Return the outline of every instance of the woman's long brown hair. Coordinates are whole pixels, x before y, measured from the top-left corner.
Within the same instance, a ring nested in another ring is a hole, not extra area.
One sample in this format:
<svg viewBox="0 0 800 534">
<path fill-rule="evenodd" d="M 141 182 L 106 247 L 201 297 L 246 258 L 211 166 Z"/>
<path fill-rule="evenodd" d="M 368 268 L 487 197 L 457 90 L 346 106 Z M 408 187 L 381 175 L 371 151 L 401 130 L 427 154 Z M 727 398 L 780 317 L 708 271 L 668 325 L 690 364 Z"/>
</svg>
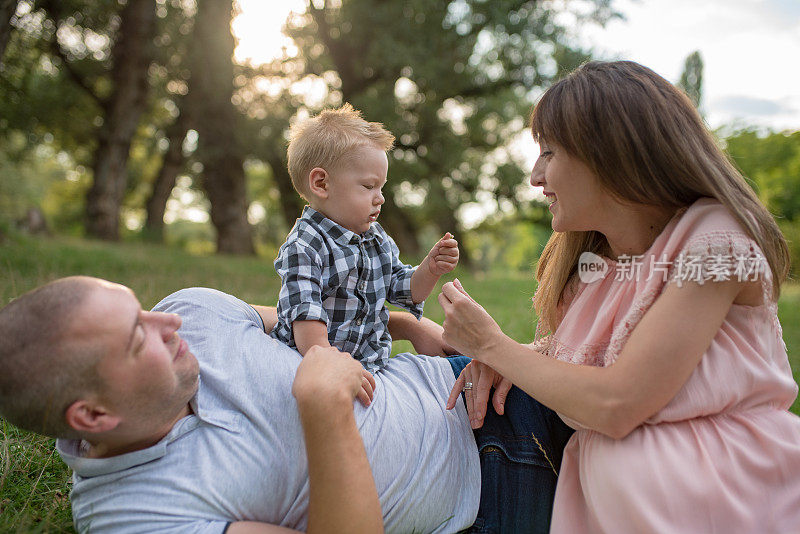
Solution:
<svg viewBox="0 0 800 534">
<path fill-rule="evenodd" d="M 701 197 L 714 197 L 727 208 L 763 252 L 772 272 L 773 288 L 772 295 L 777 301 L 781 283 L 788 277 L 789 265 L 788 246 L 773 217 L 761 203 L 751 187 L 723 152 L 686 95 L 653 71 L 633 61 L 588 62 L 555 84 L 542 96 L 531 115 L 531 128 L 535 141 L 554 143 L 582 161 L 596 174 L 602 187 L 621 200 L 633 203 L 677 209 L 688 206 Z M 538 285 L 534 305 L 540 320 L 540 332 L 554 331 L 560 322 L 559 304 L 570 281 L 575 275 L 580 254 L 585 251 L 608 254 L 608 244 L 602 233 L 590 232 L 553 232 L 539 260 L 536 274 Z"/>
</svg>

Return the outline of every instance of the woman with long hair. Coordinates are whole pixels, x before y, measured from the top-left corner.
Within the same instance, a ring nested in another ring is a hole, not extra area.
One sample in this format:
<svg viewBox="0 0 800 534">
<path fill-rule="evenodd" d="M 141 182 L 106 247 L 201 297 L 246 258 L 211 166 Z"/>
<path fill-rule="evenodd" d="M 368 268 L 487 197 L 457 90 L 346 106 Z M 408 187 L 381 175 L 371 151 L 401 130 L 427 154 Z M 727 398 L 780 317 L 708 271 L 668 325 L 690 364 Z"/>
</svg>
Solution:
<svg viewBox="0 0 800 534">
<path fill-rule="evenodd" d="M 797 394 L 777 316 L 777 297 L 789 271 L 788 247 L 774 220 L 736 168 L 727 159 L 686 95 L 649 69 L 633 62 L 589 62 L 552 86 L 537 103 L 531 118 L 532 133 L 541 150 L 530 180 L 549 199 L 554 231 L 539 260 L 534 304 L 539 318 L 535 343 L 526 346 L 511 340 L 457 281 L 445 285 L 439 299 L 446 313 L 444 340 L 474 361 L 461 373 L 449 400 L 451 407 L 463 389 L 473 427 L 482 425 L 491 386 L 497 386 L 493 405 L 502 411 L 502 396 L 511 382 L 557 413 L 576 430 L 565 448 L 556 491 L 551 533 L 606 532 L 800 532 L 800 419 L 788 411 Z"/>
</svg>

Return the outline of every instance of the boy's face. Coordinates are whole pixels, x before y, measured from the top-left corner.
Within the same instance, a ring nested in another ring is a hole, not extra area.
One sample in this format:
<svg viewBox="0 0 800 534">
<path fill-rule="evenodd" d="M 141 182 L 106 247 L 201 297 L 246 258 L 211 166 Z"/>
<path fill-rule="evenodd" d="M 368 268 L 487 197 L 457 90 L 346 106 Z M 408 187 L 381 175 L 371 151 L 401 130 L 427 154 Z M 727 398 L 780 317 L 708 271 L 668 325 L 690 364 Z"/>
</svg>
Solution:
<svg viewBox="0 0 800 534">
<path fill-rule="evenodd" d="M 388 160 L 385 151 L 374 145 L 364 145 L 352 149 L 345 154 L 330 171 L 327 182 L 327 198 L 319 199 L 318 206 L 311 205 L 333 221 L 357 234 L 361 234 L 367 231 L 372 223 L 378 219 L 384 199 L 381 191 L 387 180 Z"/>
</svg>

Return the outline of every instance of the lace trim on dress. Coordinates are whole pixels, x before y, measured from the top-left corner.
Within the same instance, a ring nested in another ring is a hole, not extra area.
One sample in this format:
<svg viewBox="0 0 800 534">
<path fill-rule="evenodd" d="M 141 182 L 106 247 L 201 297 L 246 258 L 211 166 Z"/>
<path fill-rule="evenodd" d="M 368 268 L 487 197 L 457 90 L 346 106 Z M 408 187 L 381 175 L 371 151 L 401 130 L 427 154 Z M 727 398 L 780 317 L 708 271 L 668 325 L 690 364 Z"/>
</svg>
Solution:
<svg viewBox="0 0 800 534">
<path fill-rule="evenodd" d="M 721 281 L 732 279 L 760 280 L 765 311 L 771 316 L 771 321 L 779 336 L 783 334 L 777 316 L 777 305 L 772 298 L 772 278 L 768 263 L 754 241 L 744 233 L 719 231 L 705 233 L 691 238 L 674 259 L 667 277 L 671 282 L 680 285 L 687 281 L 701 283 Z M 615 362 L 635 327 L 667 284 L 660 282 L 657 286 L 647 289 L 637 298 L 623 321 L 613 332 L 605 358 L 604 365 L 608 366 Z"/>
<path fill-rule="evenodd" d="M 535 341 L 532 345 L 533 349 L 548 357 L 569 363 L 597 366 L 604 366 L 604 356 L 609 343 L 587 344 L 581 345 L 578 349 L 570 347 L 554 339 L 551 334 Z"/>
<path fill-rule="evenodd" d="M 655 280 L 637 296 L 624 318 L 613 331 L 611 338 L 607 343 L 587 343 L 577 348 L 566 346 L 554 338 L 551 332 L 545 331 L 541 321 L 537 323 L 534 349 L 550 357 L 567 362 L 598 366 L 609 366 L 615 362 L 635 327 L 667 285 L 666 280 L 679 285 L 687 281 L 701 283 L 721 281 L 740 277 L 744 280 L 760 280 L 764 311 L 769 317 L 775 331 L 783 343 L 782 330 L 777 314 L 777 304 L 772 297 L 772 274 L 762 252 L 750 237 L 741 232 L 718 231 L 705 233 L 692 237 L 676 256 L 672 259 L 671 266 L 663 280 Z M 581 294 L 581 286 L 574 296 Z"/>
</svg>

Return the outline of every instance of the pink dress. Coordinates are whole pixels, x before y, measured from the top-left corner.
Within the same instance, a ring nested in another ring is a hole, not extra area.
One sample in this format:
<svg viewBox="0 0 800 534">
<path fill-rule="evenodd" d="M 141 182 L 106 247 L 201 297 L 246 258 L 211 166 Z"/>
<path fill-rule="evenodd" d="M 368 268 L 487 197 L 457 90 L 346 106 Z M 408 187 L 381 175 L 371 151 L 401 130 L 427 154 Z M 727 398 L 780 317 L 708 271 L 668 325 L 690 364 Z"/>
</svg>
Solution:
<svg viewBox="0 0 800 534">
<path fill-rule="evenodd" d="M 799 390 L 790 368 L 777 317 L 777 306 L 771 298 L 771 275 L 768 267 L 760 275 L 766 303 L 756 307 L 733 305 L 713 341 L 686 383 L 666 406 L 623 439 L 616 440 L 567 420 L 576 430 L 565 450 L 555 497 L 551 533 L 587 533 L 800 533 L 800 419 L 788 411 Z M 711 199 L 701 199 L 675 216 L 640 261 L 641 273 L 637 280 L 619 280 L 630 274 L 611 261 L 603 279 L 578 285 L 561 324 L 553 335 L 539 340 L 548 356 L 577 364 L 603 366 L 612 365 L 638 322 L 665 286 L 664 265 L 671 264 L 666 280 L 689 279 L 683 269 L 687 258 L 699 257 L 710 265 L 719 257 L 762 258 L 760 250 L 721 204 Z M 738 277 L 736 262 L 728 271 Z"/>
</svg>

